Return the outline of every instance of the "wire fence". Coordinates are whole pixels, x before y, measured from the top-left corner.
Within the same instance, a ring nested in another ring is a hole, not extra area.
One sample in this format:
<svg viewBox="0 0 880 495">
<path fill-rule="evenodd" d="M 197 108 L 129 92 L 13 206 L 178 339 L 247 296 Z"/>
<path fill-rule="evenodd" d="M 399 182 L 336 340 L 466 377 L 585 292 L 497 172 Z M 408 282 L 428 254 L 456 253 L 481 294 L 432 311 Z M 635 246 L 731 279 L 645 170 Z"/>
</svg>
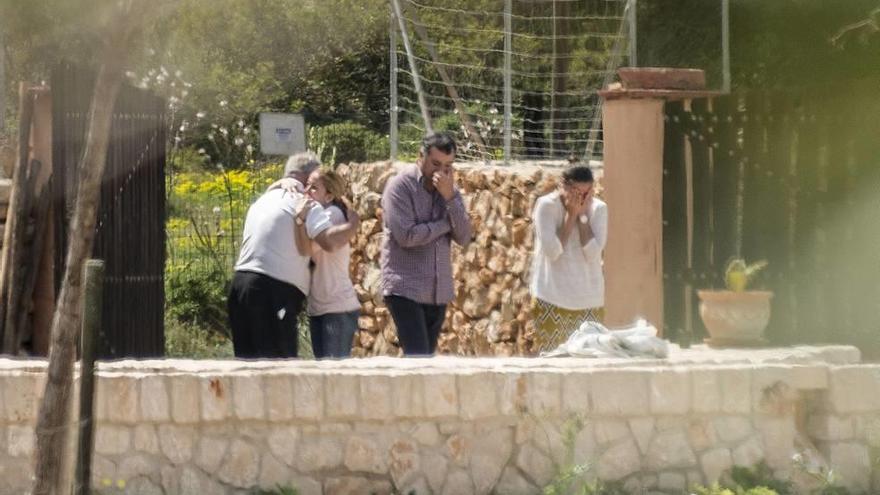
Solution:
<svg viewBox="0 0 880 495">
<path fill-rule="evenodd" d="M 467 3 L 451 0 L 394 0 L 390 27 L 391 49 L 391 73 L 392 155 L 414 156 L 421 138 L 429 128 L 454 132 L 462 145 L 458 155 L 465 160 L 552 160 L 575 156 L 586 159 L 602 157 L 601 104 L 597 91 L 611 81 L 617 68 L 628 59 L 629 14 L 633 0 L 493 0 Z"/>
</svg>

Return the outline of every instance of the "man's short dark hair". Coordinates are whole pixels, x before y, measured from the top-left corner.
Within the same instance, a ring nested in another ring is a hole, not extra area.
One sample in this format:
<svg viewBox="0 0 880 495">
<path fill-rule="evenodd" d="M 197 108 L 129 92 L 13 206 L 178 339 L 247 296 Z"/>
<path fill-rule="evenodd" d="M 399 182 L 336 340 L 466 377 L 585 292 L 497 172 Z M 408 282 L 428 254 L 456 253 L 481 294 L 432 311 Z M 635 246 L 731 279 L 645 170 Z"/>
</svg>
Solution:
<svg viewBox="0 0 880 495">
<path fill-rule="evenodd" d="M 593 175 L 591 169 L 587 166 L 581 165 L 567 168 L 562 174 L 563 180 L 567 183 L 575 182 L 582 183 L 590 183 L 594 181 Z"/>
<path fill-rule="evenodd" d="M 437 149 L 438 150 L 445 154 L 454 154 L 457 150 L 457 146 L 453 137 L 449 132 L 435 132 L 425 136 L 422 141 L 421 146 L 421 152 L 426 158 L 430 152 L 431 148 Z"/>
</svg>

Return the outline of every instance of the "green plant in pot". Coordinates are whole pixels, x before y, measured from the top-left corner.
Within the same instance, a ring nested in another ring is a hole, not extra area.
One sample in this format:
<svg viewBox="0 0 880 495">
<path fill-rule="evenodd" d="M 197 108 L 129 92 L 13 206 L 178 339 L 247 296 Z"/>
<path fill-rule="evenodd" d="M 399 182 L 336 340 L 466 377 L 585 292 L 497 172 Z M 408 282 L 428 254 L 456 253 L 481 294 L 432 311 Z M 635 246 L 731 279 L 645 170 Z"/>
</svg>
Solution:
<svg viewBox="0 0 880 495">
<path fill-rule="evenodd" d="M 749 264 L 742 258 L 735 258 L 727 263 L 724 273 L 726 290 L 698 290 L 700 301 L 700 316 L 710 336 L 706 343 L 716 347 L 754 346 L 765 344 L 764 333 L 770 318 L 772 291 L 747 290 L 758 273 L 767 266 L 766 260 Z"/>
</svg>

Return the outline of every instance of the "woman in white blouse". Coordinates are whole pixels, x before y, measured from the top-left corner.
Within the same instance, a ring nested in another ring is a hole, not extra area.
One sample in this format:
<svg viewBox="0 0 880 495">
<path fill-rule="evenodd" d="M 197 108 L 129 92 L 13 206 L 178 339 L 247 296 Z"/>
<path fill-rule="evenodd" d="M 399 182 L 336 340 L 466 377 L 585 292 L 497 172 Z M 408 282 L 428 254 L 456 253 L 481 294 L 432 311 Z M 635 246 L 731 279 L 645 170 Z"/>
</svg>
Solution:
<svg viewBox="0 0 880 495">
<path fill-rule="evenodd" d="M 573 166 L 564 171 L 559 189 L 537 199 L 533 215 L 536 240 L 530 288 L 533 299 L 534 337 L 533 350 L 540 352 L 554 349 L 586 320 L 601 322 L 604 315 L 604 278 L 602 264 L 602 254 L 607 238 L 607 204 L 593 196 L 594 179 L 591 170 L 585 166 Z"/>
</svg>

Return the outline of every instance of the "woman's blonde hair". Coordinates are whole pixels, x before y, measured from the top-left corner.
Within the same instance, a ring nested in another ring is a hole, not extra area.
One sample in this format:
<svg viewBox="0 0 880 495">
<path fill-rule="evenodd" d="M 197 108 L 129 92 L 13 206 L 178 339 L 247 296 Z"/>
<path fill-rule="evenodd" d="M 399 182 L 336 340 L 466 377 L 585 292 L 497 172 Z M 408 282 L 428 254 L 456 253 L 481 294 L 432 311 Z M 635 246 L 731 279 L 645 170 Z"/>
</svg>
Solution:
<svg viewBox="0 0 880 495">
<path fill-rule="evenodd" d="M 324 186 L 328 193 L 332 194 L 335 200 L 340 200 L 344 198 L 346 194 L 347 185 L 344 179 L 337 173 L 331 169 L 322 167 L 317 170 L 317 176 Z"/>
</svg>

